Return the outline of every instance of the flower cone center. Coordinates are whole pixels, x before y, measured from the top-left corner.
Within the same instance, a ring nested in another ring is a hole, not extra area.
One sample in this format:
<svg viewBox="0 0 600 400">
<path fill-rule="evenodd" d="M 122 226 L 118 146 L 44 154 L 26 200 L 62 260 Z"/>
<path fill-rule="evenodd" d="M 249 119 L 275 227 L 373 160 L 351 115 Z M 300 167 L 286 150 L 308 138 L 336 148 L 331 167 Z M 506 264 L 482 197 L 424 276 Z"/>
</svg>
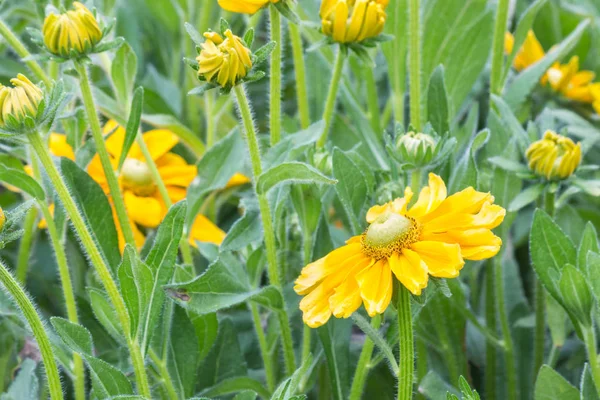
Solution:
<svg viewBox="0 0 600 400">
<path fill-rule="evenodd" d="M 148 196 L 154 193 L 156 188 L 151 172 L 147 164 L 139 160 L 127 158 L 124 163 L 120 174 L 122 183 L 125 189 L 129 189 L 135 194 L 139 196 Z"/>
<path fill-rule="evenodd" d="M 395 253 L 400 253 L 402 249 L 406 248 L 419 239 L 421 229 L 419 227 L 416 221 L 412 218 L 389 212 L 380 216 L 368 227 L 361 240 L 363 254 L 376 259 L 382 259 L 390 256 Z"/>
</svg>

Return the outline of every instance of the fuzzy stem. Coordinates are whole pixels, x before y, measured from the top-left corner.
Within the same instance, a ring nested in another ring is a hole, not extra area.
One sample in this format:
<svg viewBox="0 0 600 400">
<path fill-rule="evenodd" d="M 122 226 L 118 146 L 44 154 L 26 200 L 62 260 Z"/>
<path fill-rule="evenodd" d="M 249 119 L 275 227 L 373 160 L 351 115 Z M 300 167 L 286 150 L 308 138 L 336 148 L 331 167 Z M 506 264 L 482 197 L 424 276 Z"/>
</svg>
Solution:
<svg viewBox="0 0 600 400">
<path fill-rule="evenodd" d="M 281 102 L 282 80 L 281 64 L 282 62 L 282 50 L 283 42 L 281 24 L 281 16 L 275 6 L 271 5 L 269 8 L 269 12 L 271 23 L 271 40 L 276 42 L 276 46 L 271 54 L 270 65 L 270 136 L 271 146 L 277 144 L 281 138 Z"/>
<path fill-rule="evenodd" d="M 258 177 L 262 174 L 262 164 L 258 140 L 256 133 L 249 103 L 243 85 L 236 85 L 234 89 L 240 114 L 242 119 L 248 148 L 250 154 L 255 188 Z M 268 265 L 269 278 L 272 285 L 276 287 L 279 291 L 282 291 L 282 283 L 279 275 L 275 234 L 273 227 L 271 211 L 266 194 L 257 194 L 262 222 L 263 222 L 264 236 Z M 287 372 L 290 376 L 295 370 L 295 359 L 293 347 L 293 343 L 286 310 L 284 309 L 277 314 L 280 324 L 286 369 Z"/>
<path fill-rule="evenodd" d="M 332 75 L 327 97 L 322 119 L 325 121 L 325 127 L 317 143 L 317 148 L 322 148 L 326 143 L 328 134 L 332 124 L 333 112 L 335 108 L 336 99 L 345 59 L 345 51 L 340 46 L 335 61 Z"/>
<path fill-rule="evenodd" d="M 264 331 L 262 325 L 262 323 L 258 307 L 255 303 L 249 302 L 248 304 L 250 308 L 256 333 L 263 362 L 265 372 L 267 387 L 271 393 L 275 388 L 276 381 L 275 372 L 274 373 L 272 358 L 269 353 L 268 346 Z"/>
<path fill-rule="evenodd" d="M 292 47 L 292 51 L 296 81 L 296 93 L 298 110 L 301 128 L 306 129 L 310 124 L 310 110 L 307 92 L 306 73 L 305 63 L 301 36 L 298 25 L 289 22 L 289 33 Z"/>
<path fill-rule="evenodd" d="M 23 59 L 27 59 L 24 63 L 28 66 L 31 71 L 37 76 L 37 78 L 43 81 L 48 88 L 51 84 L 51 80 L 43 69 L 35 60 L 31 59 L 31 54 L 19 39 L 5 23 L 0 19 L 0 33 L 19 56 Z"/>
<path fill-rule="evenodd" d="M 395 120 L 404 126 L 406 79 L 406 43 L 397 39 L 391 42 L 392 50 L 391 60 L 388 58 L 388 64 L 392 66 L 393 70 L 390 74 L 393 96 L 393 108 Z M 394 12 L 392 31 L 396 38 L 400 38 L 406 35 L 407 31 L 406 27 L 407 23 L 407 12 L 399 1 L 395 1 L 392 6 Z"/>
<path fill-rule="evenodd" d="M 126 243 L 136 248 L 133 233 L 127 213 L 117 178 L 111 162 L 110 157 L 105 144 L 99 120 L 97 115 L 89 79 L 86 67 L 82 64 L 76 61 L 74 65 L 79 75 L 80 85 L 82 97 L 96 149 L 98 155 L 109 187 L 110 193 L 124 238 Z"/>
<path fill-rule="evenodd" d="M 149 355 L 156 367 L 159 375 L 164 385 L 169 400 L 179 400 L 179 397 L 172 382 L 166 363 L 152 350 L 150 350 Z"/>
<path fill-rule="evenodd" d="M 498 3 L 495 23 L 492 53 L 490 92 L 495 95 L 500 95 L 503 87 L 502 77 L 503 73 L 504 47 L 504 40 L 508 17 L 509 0 L 499 0 Z"/>
<path fill-rule="evenodd" d="M 374 74 L 374 69 L 368 66 L 363 66 L 363 71 L 367 92 L 367 102 L 371 126 L 377 138 L 382 140 L 383 134 L 381 126 L 381 115 L 379 107 L 379 101 L 376 80 Z"/>
<path fill-rule="evenodd" d="M 420 19 L 420 0 L 410 0 L 409 5 L 409 58 L 410 100 L 410 121 L 416 131 L 420 132 L 422 124 L 421 107 L 421 89 L 422 85 L 421 66 L 421 42 Z"/>
<path fill-rule="evenodd" d="M 0 281 L 7 291 L 13 298 L 29 324 L 40 350 L 47 378 L 51 400 L 63 400 L 63 395 L 59 373 L 49 339 L 42 322 L 31 301 L 23 289 L 7 269 L 3 262 L 0 261 Z"/>
<path fill-rule="evenodd" d="M 33 237 L 36 230 L 37 208 L 36 210 L 33 206 L 27 213 L 23 226 L 24 232 L 23 236 L 21 237 L 17 260 L 16 275 L 17 280 L 25 286 L 28 272 L 30 254 L 33 241 Z"/>
<path fill-rule="evenodd" d="M 502 255 L 500 254 L 493 258 L 495 279 L 495 292 L 497 303 L 497 307 L 505 348 L 505 362 L 507 385 L 507 398 L 513 399 L 517 399 L 517 377 L 513 341 L 510 329 L 510 325 L 506 310 L 505 295 L 502 264 Z"/>
<path fill-rule="evenodd" d="M 360 400 L 364 389 L 364 387 L 369 370 L 368 366 L 370 362 L 374 346 L 374 343 L 367 334 L 365 335 L 365 339 L 354 376 L 350 392 L 349 400 Z M 381 315 L 375 315 L 371 321 L 371 325 L 376 331 L 380 327 L 382 320 Z"/>
<path fill-rule="evenodd" d="M 497 318 L 496 313 L 495 284 L 494 264 L 491 261 L 487 263 L 486 278 L 485 309 L 486 321 L 486 325 L 489 330 L 496 333 L 496 320 Z M 496 399 L 497 360 L 497 349 L 493 344 L 488 341 L 486 343 L 486 357 L 485 380 L 485 393 L 486 399 L 492 400 Z"/>
<path fill-rule="evenodd" d="M 90 260 L 98 275 L 115 309 L 128 344 L 130 354 L 135 373 L 139 394 L 150 399 L 150 389 L 139 345 L 131 338 L 130 321 L 126 306 L 108 267 L 100 251 L 64 181 L 53 162 L 50 154 L 44 141 L 38 132 L 28 133 L 28 139 L 48 176 L 72 223 Z"/>
<path fill-rule="evenodd" d="M 408 400 L 412 399 L 413 389 L 414 361 L 414 343 L 412 319 L 409 291 L 402 285 L 399 285 L 397 307 L 398 313 L 399 333 L 398 331 L 399 341 L 399 356 L 398 389 L 398 395 L 397 400 Z"/>
<path fill-rule="evenodd" d="M 214 99 L 214 94 L 210 91 L 204 94 L 205 108 L 206 130 L 206 146 L 209 150 L 214 144 L 215 142 L 215 135 L 216 131 L 215 126 L 215 121 L 213 117 Z"/>
<path fill-rule="evenodd" d="M 600 395 L 600 364 L 598 363 L 597 344 L 596 340 L 595 329 L 592 324 L 591 327 L 583 329 L 584 341 L 587 353 L 593 380 L 598 394 Z"/>
</svg>

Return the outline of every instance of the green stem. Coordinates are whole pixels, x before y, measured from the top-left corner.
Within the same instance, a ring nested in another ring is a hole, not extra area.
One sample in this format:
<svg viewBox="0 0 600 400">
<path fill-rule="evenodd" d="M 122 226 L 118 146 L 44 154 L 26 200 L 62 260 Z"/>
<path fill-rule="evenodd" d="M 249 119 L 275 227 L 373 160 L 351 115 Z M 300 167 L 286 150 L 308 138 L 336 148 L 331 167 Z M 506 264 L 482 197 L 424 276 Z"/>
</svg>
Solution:
<svg viewBox="0 0 600 400">
<path fill-rule="evenodd" d="M 507 385 L 507 398 L 512 399 L 517 399 L 517 376 L 514 352 L 513 340 L 511 335 L 510 326 L 506 310 L 505 295 L 502 264 L 502 255 L 500 254 L 493 258 L 495 279 L 495 292 L 498 312 L 505 348 L 505 361 Z"/>
<path fill-rule="evenodd" d="M 153 350 L 149 350 L 149 355 L 156 367 L 159 375 L 167 393 L 168 398 L 171 400 L 179 400 L 179 397 L 175 388 L 173 384 L 166 364 Z"/>
<path fill-rule="evenodd" d="M 418 169 L 413 169 L 411 172 L 411 190 L 418 196 L 421 186 L 422 174 L 422 170 L 417 168 Z"/>
<path fill-rule="evenodd" d="M 496 333 L 496 317 L 495 281 L 494 264 L 493 262 L 487 262 L 486 281 L 485 306 L 486 324 L 489 330 Z M 486 399 L 492 400 L 496 399 L 497 360 L 497 347 L 488 341 L 486 344 L 486 357 L 485 380 L 485 391 Z"/>
<path fill-rule="evenodd" d="M 406 57 L 407 47 L 406 40 L 400 40 L 407 36 L 408 14 L 405 0 L 393 2 L 391 6 L 390 17 L 386 25 L 390 28 L 390 33 L 395 36 L 396 40 L 391 41 L 383 46 L 390 46 L 390 51 L 386 55 L 392 93 L 391 99 L 395 120 L 404 126 L 406 79 L 406 70 L 407 66 Z"/>
<path fill-rule="evenodd" d="M 597 345 L 594 325 L 588 328 L 584 328 L 583 335 L 584 333 L 584 340 L 594 383 L 596 387 L 597 392 L 600 396 L 600 365 L 598 362 Z"/>
<path fill-rule="evenodd" d="M 214 99 L 214 94 L 210 91 L 204 94 L 205 108 L 206 130 L 206 146 L 209 150 L 214 144 L 215 142 L 215 135 L 216 131 L 215 126 L 215 121 L 213 117 Z"/>
<path fill-rule="evenodd" d="M 557 362 L 560 355 L 560 353 L 561 347 L 559 346 L 554 345 L 553 347 L 552 345 L 551 351 L 548 357 L 547 365 L 548 365 L 553 368 L 555 368 Z"/>
<path fill-rule="evenodd" d="M 383 132 L 381 126 L 381 115 L 379 107 L 379 102 L 377 86 L 374 74 L 374 69 L 369 66 L 363 66 L 364 77 L 367 91 L 367 102 L 371 126 L 377 138 L 381 139 L 383 136 Z"/>
<path fill-rule="evenodd" d="M 409 0 L 409 59 L 410 101 L 410 121 L 416 131 L 420 132 L 422 123 L 421 108 L 421 89 L 422 85 L 421 66 L 421 42 L 420 19 L 420 0 Z"/>
<path fill-rule="evenodd" d="M 294 67 L 296 78 L 296 96 L 301 129 L 306 129 L 310 124 L 310 111 L 308 97 L 307 93 L 306 74 L 304 55 L 301 36 L 298 25 L 289 22 L 289 33 L 291 42 Z"/>
<path fill-rule="evenodd" d="M 65 183 L 53 162 L 50 154 L 44 141 L 38 132 L 31 132 L 28 136 L 29 141 L 38 157 L 67 213 L 84 248 L 115 309 L 127 341 L 135 373 L 139 393 L 144 397 L 151 398 L 150 389 L 139 345 L 131 339 L 130 320 L 125 303 L 106 263 L 99 249 Z"/>
<path fill-rule="evenodd" d="M 414 344 L 412 318 L 409 291 L 403 285 L 399 285 L 397 306 L 399 330 L 398 334 L 399 338 L 399 362 L 398 385 L 398 395 L 397 400 L 408 400 L 412 399 L 413 389 L 414 367 Z"/>
<path fill-rule="evenodd" d="M 236 85 L 234 90 L 243 124 L 248 148 L 250 154 L 255 188 L 258 177 L 262 174 L 262 163 L 258 141 L 249 103 L 243 85 Z M 269 277 L 271 284 L 281 291 L 283 287 L 280 278 L 278 266 L 275 233 L 273 227 L 271 211 L 266 194 L 257 194 L 264 232 L 264 237 L 267 256 Z M 293 343 L 287 315 L 287 313 L 284 308 L 278 315 L 280 324 L 286 369 L 287 372 L 290 376 L 295 370 L 295 358 L 293 348 Z"/>
<path fill-rule="evenodd" d="M 502 91 L 503 87 L 502 77 L 503 73 L 504 49 L 504 41 L 508 18 L 509 0 L 500 0 L 498 1 L 492 49 L 492 58 L 490 82 L 490 93 L 496 95 L 500 95 Z"/>
<path fill-rule="evenodd" d="M 88 73 L 84 65 L 77 61 L 73 63 L 79 75 L 82 98 L 88 119 L 94 142 L 106 178 L 121 230 L 126 243 L 136 248 L 134 237 L 121 192 L 117 177 L 111 163 L 109 154 L 105 144 L 92 93 Z"/>
<path fill-rule="evenodd" d="M 422 380 L 426 375 L 428 371 L 427 348 L 426 342 L 421 338 L 416 337 L 416 382 L 418 386 Z M 419 399 L 426 399 L 425 395 L 418 393 L 416 397 Z"/>
<path fill-rule="evenodd" d="M 19 39 L 5 23 L 0 19 L 0 33 L 14 50 L 22 59 L 27 59 L 24 62 L 37 77 L 39 79 L 43 81 L 48 88 L 51 84 L 51 80 L 41 66 L 36 61 L 31 58 L 31 54 Z"/>
<path fill-rule="evenodd" d="M 321 148 L 325 145 L 330 128 L 332 123 L 333 113 L 335 106 L 339 84 L 342 74 L 345 58 L 345 50 L 339 47 L 334 64 L 332 76 L 329 88 L 325 106 L 322 119 L 323 119 L 325 124 L 324 129 L 317 143 L 317 148 Z"/>
<path fill-rule="evenodd" d="M 353 380 L 350 392 L 349 400 L 360 400 L 364 389 L 364 386 L 369 370 L 368 366 L 370 362 L 374 346 L 374 343 L 367 334 L 365 335 L 365 339 Z M 376 331 L 381 325 L 382 320 L 381 315 L 377 315 L 371 319 L 371 325 Z"/>
<path fill-rule="evenodd" d="M 28 322 L 39 347 L 43 362 L 50 392 L 50 398 L 53 400 L 62 400 L 63 396 L 58 368 L 55 359 L 47 333 L 44 329 L 43 324 L 32 303 L 24 290 L 10 273 L 4 264 L 0 260 L 0 281 L 10 295 L 12 296 Z"/>
<path fill-rule="evenodd" d="M 281 25 L 281 16 L 275 6 L 271 4 L 269 11 L 271 25 L 271 40 L 277 43 L 271 54 L 270 65 L 270 132 L 271 146 L 277 144 L 281 138 L 281 105 L 282 75 L 281 70 L 283 41 Z"/>
<path fill-rule="evenodd" d="M 30 254 L 33 241 L 33 237 L 36 230 L 37 209 L 33 206 L 27 213 L 24 223 L 24 235 L 21 237 L 17 260 L 16 275 L 17 279 L 21 284 L 25 285 L 28 271 Z"/>
<path fill-rule="evenodd" d="M 275 389 L 276 381 L 275 373 L 273 367 L 272 357 L 269 353 L 268 346 L 264 331 L 262 325 L 262 323 L 258 307 L 255 303 L 249 302 L 248 304 L 250 308 L 252 315 L 254 325 L 258 340 L 264 367 L 267 386 L 268 390 L 271 392 Z"/>
</svg>

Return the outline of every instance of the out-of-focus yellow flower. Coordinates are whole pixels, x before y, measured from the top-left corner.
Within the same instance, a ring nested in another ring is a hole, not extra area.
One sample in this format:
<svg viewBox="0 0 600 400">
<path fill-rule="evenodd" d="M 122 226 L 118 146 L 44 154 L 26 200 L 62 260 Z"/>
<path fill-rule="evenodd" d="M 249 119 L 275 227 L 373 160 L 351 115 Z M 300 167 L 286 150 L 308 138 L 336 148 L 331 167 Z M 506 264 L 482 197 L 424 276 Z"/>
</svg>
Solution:
<svg viewBox="0 0 600 400">
<path fill-rule="evenodd" d="M 516 70 L 519 71 L 523 70 L 536 63 L 545 56 L 544 50 L 540 43 L 537 39 L 534 32 L 530 29 L 522 46 L 517 53 L 514 60 L 513 65 Z M 506 31 L 505 36 L 505 54 L 511 54 L 514 48 L 514 39 L 513 35 Z"/>
<path fill-rule="evenodd" d="M 78 2 L 73 2 L 74 9 L 60 14 L 51 13 L 45 18 L 42 30 L 44 43 L 49 52 L 58 56 L 66 58 L 70 57 L 72 50 L 80 56 L 89 53 L 93 48 L 102 38 L 102 32 L 96 19 L 92 13 L 82 4 Z"/>
<path fill-rule="evenodd" d="M 591 71 L 583 70 L 579 71 L 579 56 L 573 56 L 570 60 L 568 64 L 555 63 L 547 72 L 543 79 L 543 83 L 548 83 L 552 89 L 567 98 L 575 101 L 587 103 L 591 103 L 595 100 L 592 94 L 592 87 L 599 85 L 591 83 L 596 75 Z"/>
<path fill-rule="evenodd" d="M 346 43 L 359 42 L 363 40 L 377 36 L 382 33 L 386 21 L 387 15 L 385 11 L 390 0 L 323 0 L 320 9 L 320 15 L 322 22 L 322 30 L 325 35 L 332 37 L 333 40 L 340 43 Z"/>
<path fill-rule="evenodd" d="M 2 231 L 5 225 L 6 221 L 6 217 L 4 212 L 3 211 L 2 207 L 0 207 L 0 232 Z"/>
<path fill-rule="evenodd" d="M 4 128 L 15 129 L 23 125 L 27 116 L 36 119 L 39 104 L 43 98 L 43 94 L 42 90 L 30 81 L 27 77 L 22 74 L 18 74 L 16 78 L 12 78 L 10 81 L 14 87 L 9 87 L 0 85 L 0 127 Z"/>
<path fill-rule="evenodd" d="M 225 10 L 237 13 L 252 14 L 256 13 L 260 9 L 270 3 L 276 3 L 281 0 L 218 0 L 219 5 Z"/>
<path fill-rule="evenodd" d="M 549 130 L 545 132 L 543 138 L 531 144 L 526 152 L 529 167 L 533 172 L 550 180 L 558 180 L 565 179 L 572 175 L 580 163 L 582 157 L 580 143 L 575 144 L 571 139 Z"/>
<path fill-rule="evenodd" d="M 229 85 L 234 86 L 240 79 L 245 77 L 252 66 L 251 56 L 251 51 L 243 44 L 242 40 L 228 29 L 225 33 L 225 39 L 216 32 L 207 32 L 203 34 L 206 40 L 202 45 L 202 51 L 196 59 L 199 65 L 198 74 L 209 82 L 217 83 L 223 87 Z"/>
<path fill-rule="evenodd" d="M 590 87 L 590 92 L 592 96 L 593 100 L 592 105 L 597 114 L 600 114 L 600 84 L 591 84 Z"/>
<path fill-rule="evenodd" d="M 168 211 L 167 207 L 155 184 L 149 167 L 138 144 L 134 143 L 130 150 L 119 174 L 119 179 L 127 212 L 130 219 L 136 243 L 139 247 L 144 244 L 145 236 L 138 227 L 151 228 L 156 228 L 160 223 Z M 188 164 L 181 156 L 169 151 L 179 142 L 176 133 L 161 128 L 143 133 L 143 139 L 156 165 L 161 178 L 165 185 L 171 202 L 175 203 L 185 198 L 188 187 L 197 174 L 197 166 Z M 119 126 L 116 122 L 111 120 L 104 125 L 104 134 L 113 133 L 106 141 L 106 146 L 115 170 L 122 151 L 125 134 L 125 129 Z M 203 230 L 212 234 L 193 238 L 194 242 L 197 240 L 221 243 L 224 233 L 208 220 L 197 218 L 193 225 L 191 236 L 198 235 Z M 111 194 L 98 156 L 96 155 L 88 165 L 88 172 L 93 179 L 100 184 L 106 194 Z M 124 248 L 124 242 L 121 230 L 115 214 L 120 246 Z"/>
<path fill-rule="evenodd" d="M 251 182 L 250 178 L 240 173 L 235 173 L 230 179 L 227 183 L 225 187 L 226 189 L 229 188 L 238 186 L 246 184 Z"/>
<path fill-rule="evenodd" d="M 464 264 L 464 259 L 479 260 L 491 257 L 498 253 L 502 240 L 490 231 L 504 220 L 505 210 L 494 203 L 492 194 L 479 192 L 470 187 L 448 197 L 445 184 L 438 175 L 429 174 L 429 185 L 421 190 L 417 202 L 408 210 L 413 194 L 409 186 L 405 190 L 405 196 L 384 205 L 372 207 L 367 214 L 367 220 L 370 224 L 365 233 L 351 238 L 341 247 L 305 267 L 296 281 L 294 290 L 304 297 L 300 303 L 304 321 L 310 327 L 318 327 L 326 323 L 331 316 L 347 318 L 364 303 L 366 310 L 370 316 L 383 313 L 389 305 L 393 290 L 393 276 L 413 294 L 418 296 L 427 285 L 429 275 L 444 278 L 456 278 Z"/>
</svg>

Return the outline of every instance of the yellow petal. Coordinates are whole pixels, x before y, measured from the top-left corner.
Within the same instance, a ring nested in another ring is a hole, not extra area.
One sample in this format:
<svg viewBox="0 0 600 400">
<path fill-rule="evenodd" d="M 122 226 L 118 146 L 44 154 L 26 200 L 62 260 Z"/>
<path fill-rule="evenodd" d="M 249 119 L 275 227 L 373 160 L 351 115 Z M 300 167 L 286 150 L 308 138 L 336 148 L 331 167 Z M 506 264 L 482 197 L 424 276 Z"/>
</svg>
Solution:
<svg viewBox="0 0 600 400">
<path fill-rule="evenodd" d="M 388 259 L 391 270 L 399 281 L 414 295 L 420 295 L 422 290 L 427 287 L 428 281 L 428 276 L 427 265 L 423 262 L 418 254 L 408 249 L 403 249 L 401 256 L 395 253 Z"/>
<path fill-rule="evenodd" d="M 58 157 L 65 157 L 74 161 L 75 157 L 72 146 L 68 144 L 66 135 L 56 133 L 52 132 L 54 133 L 50 133 L 49 142 L 50 151 L 54 155 Z"/>
<path fill-rule="evenodd" d="M 429 176 L 429 185 L 421 190 L 417 202 L 412 206 L 408 212 L 408 215 L 415 218 L 421 217 L 433 211 L 446 199 L 447 193 L 446 187 L 444 181 L 437 175 L 430 173 Z"/>
<path fill-rule="evenodd" d="M 353 266 L 348 271 L 345 280 L 338 286 L 334 289 L 334 293 L 329 299 L 330 308 L 334 316 L 338 318 L 347 318 L 360 307 L 362 301 L 360 289 L 356 279 L 356 275 L 373 264 L 373 260 L 366 258 L 362 258 Z"/>
<path fill-rule="evenodd" d="M 105 135 L 111 134 L 105 141 L 105 144 L 110 155 L 115 158 L 119 159 L 121 154 L 125 137 L 126 131 L 123 127 L 121 127 L 112 120 L 109 120 L 105 125 L 103 130 Z"/>
<path fill-rule="evenodd" d="M 229 188 L 246 184 L 251 182 L 251 179 L 244 175 L 240 173 L 235 173 L 226 184 L 225 188 Z"/>
<path fill-rule="evenodd" d="M 391 270 L 387 260 L 378 260 L 375 264 L 359 273 L 356 278 L 367 313 L 372 317 L 378 314 L 382 314 L 387 308 L 391 299 L 392 293 L 392 281 Z"/>
<path fill-rule="evenodd" d="M 158 159 L 170 151 L 178 142 L 178 138 L 176 134 L 169 130 L 165 129 L 155 129 L 147 132 L 143 134 L 143 139 L 154 161 Z M 145 160 L 142 153 L 137 143 L 134 143 L 127 157 L 136 158 L 134 159 Z"/>
<path fill-rule="evenodd" d="M 332 292 L 331 290 L 326 290 L 322 284 L 318 286 L 300 301 L 300 308 L 303 313 L 303 320 L 309 327 L 314 328 L 320 327 L 328 321 L 332 314 L 329 304 L 329 298 Z"/>
<path fill-rule="evenodd" d="M 251 14 L 255 13 L 269 2 L 269 0 L 218 0 L 218 4 L 225 10 L 238 13 Z"/>
<path fill-rule="evenodd" d="M 138 197 L 130 191 L 125 191 L 124 196 L 124 200 L 128 215 L 130 216 L 133 221 L 142 226 L 150 228 L 154 228 L 159 225 L 164 216 L 164 207 L 155 197 Z"/>
<path fill-rule="evenodd" d="M 309 264 L 302 269 L 300 276 L 296 279 L 294 289 L 297 294 L 301 295 L 305 295 L 311 291 L 314 287 L 316 285 L 321 282 L 327 273 L 325 269 L 325 258 L 327 257 L 323 257 Z"/>
<path fill-rule="evenodd" d="M 420 241 L 411 245 L 411 249 L 418 254 L 423 262 L 427 265 L 428 273 L 433 276 L 444 278 L 452 278 L 457 277 L 464 264 L 463 258 L 461 255 L 461 247 L 457 244 L 451 244 L 442 242 L 426 241 Z"/>
<path fill-rule="evenodd" d="M 187 187 L 194 179 L 197 175 L 197 169 L 196 165 L 186 165 L 184 166 L 165 166 L 158 169 L 160 175 L 165 185 L 171 185 Z"/>
<path fill-rule="evenodd" d="M 344 42 L 345 37 L 346 33 L 346 26 L 349 12 L 347 3 L 342 1 L 338 1 L 336 5 L 333 29 L 333 37 L 334 41 L 339 42 Z"/>
<path fill-rule="evenodd" d="M 225 233 L 211 221 L 202 214 L 198 214 L 190 230 L 189 241 L 191 245 L 196 246 L 196 241 L 214 243 L 212 244 L 220 245 L 225 237 Z"/>
</svg>

